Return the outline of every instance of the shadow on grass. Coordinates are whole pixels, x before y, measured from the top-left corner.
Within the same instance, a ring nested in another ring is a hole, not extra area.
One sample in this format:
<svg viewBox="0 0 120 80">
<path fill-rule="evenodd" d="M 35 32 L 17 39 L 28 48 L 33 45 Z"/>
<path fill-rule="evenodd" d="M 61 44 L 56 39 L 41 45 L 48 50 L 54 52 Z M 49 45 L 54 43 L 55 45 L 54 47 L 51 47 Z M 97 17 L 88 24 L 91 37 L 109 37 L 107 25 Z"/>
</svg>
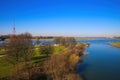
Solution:
<svg viewBox="0 0 120 80">
<path fill-rule="evenodd" d="M 48 58 L 46 57 L 50 57 L 45 55 L 39 55 L 41 56 L 36 56 L 32 58 L 33 62 L 36 63 L 40 63 L 46 60 Z"/>
<path fill-rule="evenodd" d="M 41 59 L 49 57 L 45 55 L 43 56 L 36 56 L 32 58 L 32 60 L 36 60 Z"/>
</svg>

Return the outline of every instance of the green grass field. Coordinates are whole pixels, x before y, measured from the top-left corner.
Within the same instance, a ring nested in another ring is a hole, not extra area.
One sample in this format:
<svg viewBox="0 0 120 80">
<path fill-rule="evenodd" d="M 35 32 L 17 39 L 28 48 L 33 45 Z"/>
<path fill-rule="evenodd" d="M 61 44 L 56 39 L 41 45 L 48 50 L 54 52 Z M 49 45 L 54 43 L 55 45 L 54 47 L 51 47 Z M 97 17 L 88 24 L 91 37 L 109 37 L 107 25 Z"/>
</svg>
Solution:
<svg viewBox="0 0 120 80">
<path fill-rule="evenodd" d="M 109 44 L 112 46 L 114 46 L 120 48 L 120 42 L 114 42 Z"/>
<path fill-rule="evenodd" d="M 14 62 L 12 58 L 7 56 L 3 56 L 5 57 L 0 57 L 0 80 L 4 80 L 2 79 L 6 77 L 10 74 L 10 70 L 13 68 L 14 64 L 13 65 Z M 39 64 L 45 60 L 46 60 L 48 56 L 45 54 L 40 54 L 39 47 L 40 46 L 35 46 L 34 49 L 34 55 L 32 59 L 32 63 L 34 64 L 38 64 L 39 62 Z M 62 46 L 54 46 L 54 52 L 55 54 L 60 52 L 62 50 Z M 5 51 L 1 49 L 0 52 L 0 54 L 4 54 Z"/>
<path fill-rule="evenodd" d="M 92 38 L 74 38 L 77 40 L 90 40 Z"/>
<path fill-rule="evenodd" d="M 12 67 L 14 65 L 7 60 L 7 56 L 3 56 L 5 57 L 0 57 L 0 80 L 3 80 L 1 79 L 7 76 L 8 76 L 9 72 L 9 71 Z"/>
<path fill-rule="evenodd" d="M 4 55 L 5 51 L 4 49 L 0 49 L 0 55 Z"/>
<path fill-rule="evenodd" d="M 63 46 L 61 46 L 57 45 L 59 46 L 54 46 L 54 53 L 60 53 L 58 52 L 62 51 Z"/>
</svg>

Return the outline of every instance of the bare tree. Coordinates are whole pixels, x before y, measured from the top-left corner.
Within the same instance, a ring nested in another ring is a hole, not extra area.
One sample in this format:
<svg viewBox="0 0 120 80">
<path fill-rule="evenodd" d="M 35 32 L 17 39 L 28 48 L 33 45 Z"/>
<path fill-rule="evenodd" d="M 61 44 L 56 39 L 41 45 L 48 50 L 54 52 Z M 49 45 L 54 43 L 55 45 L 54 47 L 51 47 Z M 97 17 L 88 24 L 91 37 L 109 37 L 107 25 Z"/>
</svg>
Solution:
<svg viewBox="0 0 120 80">
<path fill-rule="evenodd" d="M 48 55 L 53 53 L 53 49 L 54 49 L 52 44 L 51 44 L 47 42 L 47 43 L 42 44 L 44 45 L 40 45 L 40 53 L 42 54 L 46 54 L 48 57 Z"/>
<path fill-rule="evenodd" d="M 16 65 L 17 66 L 16 69 L 17 67 L 16 72 L 17 80 L 19 77 L 19 66 L 18 66 L 20 61 L 23 60 L 25 61 L 26 68 L 29 72 L 28 68 L 29 68 L 28 62 L 29 63 L 33 55 L 33 48 L 31 38 L 32 38 L 31 34 L 27 33 L 23 33 L 25 34 L 16 35 L 12 35 L 10 38 L 7 48 L 7 55 L 12 57 L 16 62 L 15 66 Z M 29 74 L 29 78 L 30 80 L 30 76 Z M 29 73 L 30 75 L 30 72 Z"/>
</svg>

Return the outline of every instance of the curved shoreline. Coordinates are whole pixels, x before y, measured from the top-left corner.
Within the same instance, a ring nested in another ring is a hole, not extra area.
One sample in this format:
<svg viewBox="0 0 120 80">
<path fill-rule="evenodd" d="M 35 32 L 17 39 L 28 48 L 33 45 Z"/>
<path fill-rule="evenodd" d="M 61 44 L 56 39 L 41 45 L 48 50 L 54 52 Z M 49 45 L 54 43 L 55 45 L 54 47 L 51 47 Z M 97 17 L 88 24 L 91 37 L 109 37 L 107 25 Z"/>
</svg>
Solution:
<svg viewBox="0 0 120 80">
<path fill-rule="evenodd" d="M 120 48 L 120 42 L 114 42 L 110 43 L 110 45 L 115 47 Z"/>
</svg>

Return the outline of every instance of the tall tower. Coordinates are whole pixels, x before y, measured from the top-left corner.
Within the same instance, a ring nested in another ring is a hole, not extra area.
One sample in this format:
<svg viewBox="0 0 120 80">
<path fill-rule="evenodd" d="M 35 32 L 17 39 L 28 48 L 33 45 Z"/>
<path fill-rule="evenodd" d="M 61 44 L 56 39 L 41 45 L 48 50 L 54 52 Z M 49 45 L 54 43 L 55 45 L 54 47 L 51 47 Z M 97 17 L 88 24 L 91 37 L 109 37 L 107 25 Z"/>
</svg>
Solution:
<svg viewBox="0 0 120 80">
<path fill-rule="evenodd" d="M 13 34 L 15 35 L 16 34 L 15 23 L 14 21 L 13 28 Z"/>
</svg>

